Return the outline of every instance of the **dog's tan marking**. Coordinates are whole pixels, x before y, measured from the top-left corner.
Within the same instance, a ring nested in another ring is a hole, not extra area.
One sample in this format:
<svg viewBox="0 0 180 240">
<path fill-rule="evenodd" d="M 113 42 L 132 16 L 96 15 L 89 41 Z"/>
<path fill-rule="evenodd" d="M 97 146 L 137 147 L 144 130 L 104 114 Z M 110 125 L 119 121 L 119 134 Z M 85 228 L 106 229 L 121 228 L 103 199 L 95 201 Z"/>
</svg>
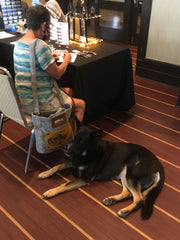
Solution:
<svg viewBox="0 0 180 240">
<path fill-rule="evenodd" d="M 124 218 L 125 217 L 134 210 L 139 207 L 143 200 L 144 200 L 143 196 L 141 192 L 141 186 L 139 185 L 137 189 L 135 189 L 131 181 L 132 180 L 127 180 L 126 177 L 126 172 L 124 169 L 124 174 L 121 174 L 121 179 L 123 186 L 127 186 L 126 187 L 130 192 L 132 195 L 133 199 L 133 203 L 128 206 L 124 208 L 119 210 L 117 214 L 119 214 L 117 215 Z"/>
<path fill-rule="evenodd" d="M 141 186 L 138 187 L 138 189 L 134 189 L 134 188 L 131 183 L 131 181 L 126 181 L 126 179 L 124 179 L 124 183 L 127 184 L 129 190 L 132 194 L 133 198 L 133 203 L 128 206 L 124 208 L 119 210 L 117 214 L 119 216 L 124 218 L 125 217 L 134 210 L 138 208 L 142 203 L 142 202 L 146 200 L 146 197 L 151 190 L 155 187 L 156 187 L 160 179 L 160 175 L 158 171 L 154 176 L 154 181 L 153 185 L 146 190 L 142 193 L 141 190 Z"/>
<path fill-rule="evenodd" d="M 45 200 L 46 199 L 53 197 L 57 195 L 65 192 L 74 190 L 84 186 L 88 184 L 87 182 L 80 178 L 78 178 L 74 180 L 67 183 L 62 184 L 59 186 L 55 188 L 49 190 L 45 192 L 42 196 Z"/>
<path fill-rule="evenodd" d="M 38 175 L 38 179 L 43 179 L 47 178 L 51 176 L 57 172 L 61 170 L 67 169 L 72 167 L 72 163 L 68 161 L 67 162 L 57 165 L 50 169 L 41 173 Z"/>
<path fill-rule="evenodd" d="M 125 217 L 131 212 L 135 209 L 138 208 L 144 199 L 144 197 L 141 192 L 141 188 L 139 185 L 138 189 L 135 189 L 131 181 L 126 179 L 127 167 L 125 166 L 122 171 L 120 175 L 120 177 L 123 187 L 121 194 L 109 197 L 103 200 L 103 204 L 108 205 L 106 206 L 111 205 L 119 201 L 125 200 L 127 198 L 132 196 L 133 198 L 133 203 L 128 206 L 124 208 L 119 210 L 117 214 L 119 216 L 124 218 Z"/>
<path fill-rule="evenodd" d="M 157 186 L 160 180 L 160 175 L 158 171 L 154 176 L 154 182 L 152 186 L 147 189 L 142 193 L 144 198 L 146 197 L 151 190 Z"/>
<path fill-rule="evenodd" d="M 130 188 L 131 194 L 132 192 L 133 199 L 133 203 L 132 203 L 128 206 L 124 208 L 119 210 L 117 214 L 119 215 L 117 216 L 124 217 L 122 218 L 127 217 L 127 214 L 128 216 L 130 212 L 131 214 L 131 212 L 139 207 L 143 200 L 143 198 L 140 187 L 139 187 L 138 191 L 137 189 L 135 190 L 134 188 Z"/>
<path fill-rule="evenodd" d="M 109 206 L 116 203 L 117 202 L 124 200 L 132 196 L 128 189 L 124 186 L 123 185 L 123 189 L 121 193 L 121 194 L 116 195 L 112 196 L 109 197 L 104 199 L 103 202 L 104 205 Z"/>
</svg>

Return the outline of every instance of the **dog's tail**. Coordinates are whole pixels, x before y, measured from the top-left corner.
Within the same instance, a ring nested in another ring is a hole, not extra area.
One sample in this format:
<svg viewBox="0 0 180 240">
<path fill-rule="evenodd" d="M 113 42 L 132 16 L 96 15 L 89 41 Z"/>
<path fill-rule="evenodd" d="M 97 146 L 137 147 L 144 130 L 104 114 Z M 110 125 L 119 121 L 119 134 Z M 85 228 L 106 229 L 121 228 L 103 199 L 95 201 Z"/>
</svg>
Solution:
<svg viewBox="0 0 180 240">
<path fill-rule="evenodd" d="M 153 206 L 155 201 L 157 197 L 161 191 L 164 183 L 165 177 L 163 172 L 160 177 L 160 172 L 159 174 L 158 172 L 156 175 L 154 184 L 149 188 L 151 188 L 149 192 L 147 194 L 143 203 L 141 210 L 141 216 L 143 220 L 149 219 L 151 217 L 153 210 Z"/>
</svg>

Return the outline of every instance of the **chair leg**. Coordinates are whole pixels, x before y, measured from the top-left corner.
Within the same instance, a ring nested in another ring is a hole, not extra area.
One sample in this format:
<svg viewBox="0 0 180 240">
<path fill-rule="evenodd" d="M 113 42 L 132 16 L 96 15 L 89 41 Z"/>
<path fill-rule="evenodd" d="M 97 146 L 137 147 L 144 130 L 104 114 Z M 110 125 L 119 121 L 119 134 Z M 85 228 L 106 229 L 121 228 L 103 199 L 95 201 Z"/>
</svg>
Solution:
<svg viewBox="0 0 180 240">
<path fill-rule="evenodd" d="M 3 122 L 4 114 L 1 112 L 0 126 L 0 140 L 1 138 L 1 131 L 2 133 Z"/>
<path fill-rule="evenodd" d="M 31 153 L 32 148 L 34 143 L 35 136 L 34 129 L 31 130 L 31 135 L 29 144 L 27 156 L 26 161 L 25 169 L 25 173 L 27 173 L 28 166 Z"/>
</svg>

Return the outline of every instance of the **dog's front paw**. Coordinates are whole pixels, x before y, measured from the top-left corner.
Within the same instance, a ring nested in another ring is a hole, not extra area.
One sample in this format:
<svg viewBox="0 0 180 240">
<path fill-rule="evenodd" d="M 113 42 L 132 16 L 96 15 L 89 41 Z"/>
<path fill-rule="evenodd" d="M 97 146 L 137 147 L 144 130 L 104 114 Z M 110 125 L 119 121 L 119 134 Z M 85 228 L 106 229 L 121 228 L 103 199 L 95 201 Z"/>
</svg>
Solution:
<svg viewBox="0 0 180 240">
<path fill-rule="evenodd" d="M 125 208 L 120 210 L 119 210 L 117 214 L 118 216 L 122 218 L 126 218 L 129 214 L 130 212 L 126 209 Z"/>
<path fill-rule="evenodd" d="M 48 170 L 46 171 L 45 171 L 39 174 L 37 178 L 38 178 L 39 180 L 48 178 L 53 175 L 49 173 L 51 172 Z"/>
<path fill-rule="evenodd" d="M 106 198 L 102 201 L 104 205 L 109 206 L 115 203 L 115 200 L 112 198 Z"/>
<path fill-rule="evenodd" d="M 46 200 L 50 198 L 55 196 L 56 195 L 58 194 L 53 190 L 55 189 L 51 189 L 49 190 L 44 193 L 43 192 L 42 198 Z"/>
</svg>

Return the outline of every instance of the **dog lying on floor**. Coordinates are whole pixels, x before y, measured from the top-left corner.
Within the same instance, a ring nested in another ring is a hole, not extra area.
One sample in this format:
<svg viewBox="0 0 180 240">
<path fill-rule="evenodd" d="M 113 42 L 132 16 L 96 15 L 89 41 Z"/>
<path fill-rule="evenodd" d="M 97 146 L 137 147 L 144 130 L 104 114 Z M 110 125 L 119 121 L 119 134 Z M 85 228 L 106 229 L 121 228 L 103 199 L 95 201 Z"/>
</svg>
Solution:
<svg viewBox="0 0 180 240">
<path fill-rule="evenodd" d="M 75 176 L 75 180 L 61 185 L 47 191 L 43 194 L 43 198 L 47 199 L 62 193 L 76 189 L 89 184 L 93 181 L 106 181 L 114 179 L 121 180 L 122 186 L 123 188 L 121 193 L 117 195 L 108 197 L 103 200 L 104 205 L 108 206 L 131 197 L 134 201 L 128 206 L 118 211 L 118 216 L 124 218 L 136 209 L 141 208 L 141 215 L 142 219 L 147 219 L 152 215 L 153 205 L 163 186 L 165 178 L 163 166 L 154 154 L 147 149 L 139 145 L 128 143 L 118 143 L 105 141 L 101 139 L 102 135 L 102 130 L 98 130 L 94 131 L 88 127 L 84 126 L 79 129 L 79 130 L 72 145 L 71 150 L 72 157 L 71 160 L 56 166 L 47 171 L 43 172 L 38 175 L 38 179 L 43 179 L 51 176 L 58 171 L 64 169 L 73 167 L 73 175 Z"/>
</svg>

